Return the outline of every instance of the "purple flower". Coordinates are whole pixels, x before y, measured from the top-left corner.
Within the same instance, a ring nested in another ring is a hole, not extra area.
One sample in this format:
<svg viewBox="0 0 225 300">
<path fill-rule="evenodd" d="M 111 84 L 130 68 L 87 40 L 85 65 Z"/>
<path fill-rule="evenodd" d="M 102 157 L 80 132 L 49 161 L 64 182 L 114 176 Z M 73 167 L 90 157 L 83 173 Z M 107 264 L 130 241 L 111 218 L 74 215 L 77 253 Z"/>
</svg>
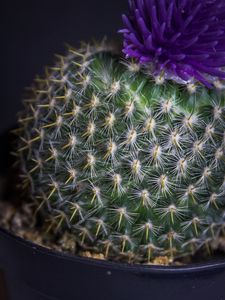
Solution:
<svg viewBox="0 0 225 300">
<path fill-rule="evenodd" d="M 209 83 L 216 79 L 225 79 L 225 72 L 223 68 L 225 65 L 225 0 L 130 0 L 130 11 L 129 16 L 123 15 L 123 22 L 125 28 L 119 31 L 124 34 L 124 47 L 123 51 L 127 57 L 133 58 L 157 74 L 163 74 L 169 78 L 175 78 L 186 82 L 195 80 L 199 81 L 209 87 L 212 85 Z"/>
</svg>

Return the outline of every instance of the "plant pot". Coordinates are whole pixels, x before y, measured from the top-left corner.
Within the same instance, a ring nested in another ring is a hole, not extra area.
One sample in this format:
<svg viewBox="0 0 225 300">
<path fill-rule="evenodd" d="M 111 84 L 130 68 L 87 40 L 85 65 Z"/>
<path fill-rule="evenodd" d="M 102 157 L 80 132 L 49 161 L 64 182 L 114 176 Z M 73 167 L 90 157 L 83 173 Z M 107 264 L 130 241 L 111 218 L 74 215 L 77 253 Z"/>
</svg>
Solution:
<svg viewBox="0 0 225 300">
<path fill-rule="evenodd" d="M 219 261 L 215 259 L 211 262 L 180 267 L 145 266 L 141 265 L 130 265 L 79 257 L 66 254 L 62 254 L 36 245 L 13 235 L 7 231 L 0 228 L 0 300 L 85 300 L 134 300 L 138 299 L 143 300 L 173 300 L 177 299 L 188 300 L 225 300 L 225 259 Z M 7 133 L 0 138 L 2 147 L 0 147 L 0 157 L 4 158 L 0 163 L 0 174 L 7 176 L 7 172 L 10 162 L 7 157 L 9 152 L 8 146 L 10 145 Z"/>
<path fill-rule="evenodd" d="M 57 253 L 34 244 L 17 237 L 0 228 L 0 268 L 5 278 L 10 300 L 45 300 L 49 299 L 60 300 L 91 300 L 132 300 L 136 299 L 147 300 L 172 300 L 176 299 L 189 300 L 198 300 L 202 299 L 207 300 L 225 300 L 225 261 L 218 261 L 205 264 L 191 265 L 183 267 L 170 267 L 130 265 L 97 260 Z"/>
</svg>

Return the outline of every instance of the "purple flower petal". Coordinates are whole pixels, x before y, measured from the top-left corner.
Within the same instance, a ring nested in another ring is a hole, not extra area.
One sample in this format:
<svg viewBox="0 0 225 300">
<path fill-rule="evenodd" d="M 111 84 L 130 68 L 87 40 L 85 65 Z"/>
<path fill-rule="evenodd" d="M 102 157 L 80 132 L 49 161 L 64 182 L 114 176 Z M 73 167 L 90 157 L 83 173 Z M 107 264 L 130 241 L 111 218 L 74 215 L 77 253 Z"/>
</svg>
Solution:
<svg viewBox="0 0 225 300">
<path fill-rule="evenodd" d="M 130 12 L 128 16 L 123 15 L 124 28 L 120 31 L 124 36 L 124 52 L 127 57 L 134 58 L 147 68 L 150 63 L 154 73 L 159 73 L 163 70 L 172 77 L 177 76 L 183 80 L 188 81 L 195 79 L 210 87 L 212 80 L 225 78 L 225 73 L 223 69 L 225 66 L 225 0 L 130 0 Z"/>
</svg>

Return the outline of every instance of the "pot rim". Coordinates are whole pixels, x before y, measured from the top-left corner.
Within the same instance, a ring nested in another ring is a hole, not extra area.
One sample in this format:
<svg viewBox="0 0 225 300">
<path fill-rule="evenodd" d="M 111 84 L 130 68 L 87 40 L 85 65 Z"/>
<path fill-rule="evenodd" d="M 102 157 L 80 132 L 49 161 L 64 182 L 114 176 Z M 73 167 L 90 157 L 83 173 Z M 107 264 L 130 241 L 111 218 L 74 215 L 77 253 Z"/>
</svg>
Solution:
<svg viewBox="0 0 225 300">
<path fill-rule="evenodd" d="M 169 266 L 153 265 L 133 264 L 123 263 L 97 259 L 84 257 L 67 253 L 59 252 L 53 249 L 50 249 L 43 246 L 38 245 L 31 241 L 27 240 L 15 235 L 9 231 L 1 227 L 0 228 L 0 235 L 2 235 L 6 238 L 28 249 L 28 250 L 32 250 L 32 254 L 46 255 L 60 260 L 60 259 L 72 261 L 77 263 L 91 265 L 97 267 L 118 270 L 133 272 L 138 272 L 152 274 L 185 274 L 196 273 L 196 272 L 200 273 L 208 271 L 216 271 L 225 269 L 225 257 L 220 259 L 216 259 L 202 263 L 193 263 L 188 265 L 178 266 Z"/>
</svg>

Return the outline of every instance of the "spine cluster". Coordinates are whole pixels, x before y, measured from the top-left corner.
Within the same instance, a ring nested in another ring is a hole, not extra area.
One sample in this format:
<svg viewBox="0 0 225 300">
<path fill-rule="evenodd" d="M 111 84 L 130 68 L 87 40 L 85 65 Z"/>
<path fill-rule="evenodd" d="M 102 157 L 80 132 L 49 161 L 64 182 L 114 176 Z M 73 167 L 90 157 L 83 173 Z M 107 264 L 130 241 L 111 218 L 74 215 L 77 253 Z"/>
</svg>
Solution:
<svg viewBox="0 0 225 300">
<path fill-rule="evenodd" d="M 25 108 L 19 119 L 20 126 L 18 133 L 20 140 L 17 155 L 20 159 L 24 189 L 28 187 L 40 211 L 45 212 L 49 225 L 49 230 L 70 231 L 83 249 L 91 249 L 113 259 L 125 257 L 131 261 L 151 261 L 156 255 L 166 255 L 173 259 L 181 255 L 192 253 L 203 246 L 209 247 L 212 240 L 224 230 L 225 212 L 225 112 L 223 95 L 214 91 L 209 92 L 203 87 L 191 84 L 183 85 L 165 81 L 160 77 L 150 79 L 143 74 L 139 65 L 132 62 L 123 62 L 103 45 L 86 46 L 78 50 L 70 49 L 66 57 L 60 57 L 55 67 L 47 69 L 45 77 L 37 79 L 24 103 Z"/>
</svg>

